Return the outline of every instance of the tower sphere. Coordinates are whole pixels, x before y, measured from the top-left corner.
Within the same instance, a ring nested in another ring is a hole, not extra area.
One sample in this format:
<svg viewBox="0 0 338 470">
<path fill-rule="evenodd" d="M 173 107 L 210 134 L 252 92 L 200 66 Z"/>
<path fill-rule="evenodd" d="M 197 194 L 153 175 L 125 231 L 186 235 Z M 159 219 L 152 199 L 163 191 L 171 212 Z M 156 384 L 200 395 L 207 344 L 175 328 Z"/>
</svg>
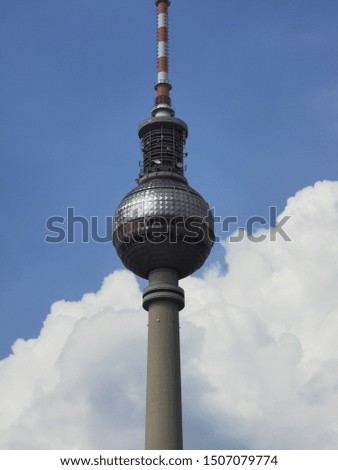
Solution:
<svg viewBox="0 0 338 470">
<path fill-rule="evenodd" d="M 150 271 L 159 268 L 170 268 L 177 271 L 179 278 L 184 278 L 200 268 L 210 253 L 214 238 L 213 229 L 213 219 L 208 205 L 199 193 L 190 187 L 182 177 L 170 177 L 163 172 L 147 178 L 134 189 L 126 195 L 118 207 L 115 216 L 113 236 L 113 242 L 118 254 L 125 266 L 136 274 L 147 279 Z"/>
<path fill-rule="evenodd" d="M 113 244 L 124 265 L 138 276 L 147 279 L 152 270 L 160 268 L 168 268 L 176 271 L 180 279 L 189 275 L 201 267 L 209 255 L 214 239 L 213 216 L 207 203 L 199 193 L 190 187 L 184 175 L 184 144 L 189 131 L 186 123 L 160 107 L 151 118 L 145 120 L 140 124 L 138 132 L 143 153 L 143 166 L 137 186 L 123 198 L 115 213 L 113 232 Z"/>
</svg>

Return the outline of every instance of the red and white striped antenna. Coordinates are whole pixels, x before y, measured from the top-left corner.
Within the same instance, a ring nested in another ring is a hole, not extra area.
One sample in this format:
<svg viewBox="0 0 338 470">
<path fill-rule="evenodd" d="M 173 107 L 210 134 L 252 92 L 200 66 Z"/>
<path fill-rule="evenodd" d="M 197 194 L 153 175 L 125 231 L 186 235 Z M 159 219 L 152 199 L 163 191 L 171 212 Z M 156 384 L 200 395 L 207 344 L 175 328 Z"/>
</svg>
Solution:
<svg viewBox="0 0 338 470">
<path fill-rule="evenodd" d="M 169 35 L 168 26 L 168 8 L 170 4 L 170 0 L 154 0 L 157 7 L 157 18 L 158 26 L 157 33 L 158 53 L 157 55 L 158 71 L 157 83 L 155 85 L 156 94 L 155 107 L 152 113 L 153 116 L 162 115 L 169 115 L 174 116 L 174 111 L 171 105 L 170 92 L 171 88 L 172 88 L 168 78 L 169 65 L 168 40 Z"/>
</svg>

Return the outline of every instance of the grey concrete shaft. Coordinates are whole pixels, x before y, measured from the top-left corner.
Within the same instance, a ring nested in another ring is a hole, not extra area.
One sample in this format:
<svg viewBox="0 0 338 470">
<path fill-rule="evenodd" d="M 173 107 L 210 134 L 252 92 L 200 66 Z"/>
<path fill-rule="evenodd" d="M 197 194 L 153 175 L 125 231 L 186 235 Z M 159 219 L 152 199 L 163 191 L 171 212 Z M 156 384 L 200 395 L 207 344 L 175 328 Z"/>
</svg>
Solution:
<svg viewBox="0 0 338 470">
<path fill-rule="evenodd" d="M 182 423 L 181 386 L 179 328 L 179 310 L 184 305 L 179 303 L 175 297 L 177 297 L 178 276 L 175 271 L 167 269 L 152 271 L 149 276 L 149 285 L 148 290 L 153 286 L 156 290 L 157 295 L 147 306 L 149 310 L 148 340 L 147 383 L 146 416 L 145 449 L 161 449 L 168 450 L 183 449 Z M 158 294 L 160 285 L 166 286 L 163 299 Z M 168 297 L 168 285 L 173 285 L 173 298 Z"/>
</svg>

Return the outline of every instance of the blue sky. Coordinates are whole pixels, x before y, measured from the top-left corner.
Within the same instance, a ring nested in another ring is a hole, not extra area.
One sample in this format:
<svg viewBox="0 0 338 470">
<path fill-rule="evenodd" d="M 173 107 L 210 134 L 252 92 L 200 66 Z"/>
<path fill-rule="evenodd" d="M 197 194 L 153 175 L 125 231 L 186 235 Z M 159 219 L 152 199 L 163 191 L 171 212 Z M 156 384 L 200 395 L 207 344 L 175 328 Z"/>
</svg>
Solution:
<svg viewBox="0 0 338 470">
<path fill-rule="evenodd" d="M 104 277 L 122 266 L 110 243 L 82 243 L 78 235 L 74 243 L 47 244 L 46 219 L 54 215 L 65 216 L 68 207 L 74 207 L 77 215 L 98 216 L 104 231 L 104 218 L 112 215 L 123 196 L 134 187 L 141 155 L 137 133 L 138 124 L 151 113 L 154 97 L 153 83 L 156 79 L 156 10 L 151 0 L 2 0 L 0 10 L 0 52 L 2 71 L 0 76 L 1 214 L 1 279 L 0 358 L 8 356 L 15 339 L 37 337 L 53 302 L 79 300 L 85 292 L 98 291 Z M 170 78 L 173 85 L 172 97 L 177 116 L 188 123 L 190 132 L 187 144 L 187 177 L 191 185 L 200 192 L 220 216 L 237 215 L 241 226 L 250 215 L 268 216 L 269 206 L 277 206 L 280 212 L 284 209 L 287 199 L 301 189 L 323 179 L 337 180 L 338 80 L 338 3 L 332 0 L 204 0 L 173 0 L 170 9 Z M 224 271 L 223 249 L 218 244 L 208 260 L 206 269 L 218 261 Z"/>
<path fill-rule="evenodd" d="M 140 121 L 149 115 L 154 96 L 152 85 L 156 78 L 156 13 L 151 1 L 119 0 L 57 0 L 1 0 L 1 152 L 2 156 L 1 189 L 2 194 L 1 333 L 1 356 L 7 355 L 11 344 L 18 337 L 28 338 L 37 334 L 51 303 L 59 299 L 76 300 L 86 291 L 98 288 L 104 275 L 121 266 L 110 244 L 82 243 L 52 245 L 44 243 L 46 219 L 53 215 L 65 216 L 67 207 L 72 206 L 78 214 L 103 218 L 112 214 L 123 195 L 133 187 L 140 157 L 137 127 Z M 337 30 L 338 6 L 336 1 L 292 0 L 236 0 L 195 1 L 193 10 L 190 1 L 173 2 L 170 11 L 170 77 L 173 84 L 172 96 L 177 115 L 189 124 L 190 134 L 187 144 L 187 176 L 191 185 L 200 191 L 220 216 L 237 215 L 242 223 L 249 216 L 255 214 L 267 216 L 269 204 L 284 207 L 287 198 L 297 190 L 320 179 L 334 179 L 337 174 L 337 118 L 338 34 Z M 213 262 L 220 256 L 217 246 L 209 262 Z"/>
<path fill-rule="evenodd" d="M 82 243 L 51 245 L 45 243 L 45 220 L 52 215 L 65 216 L 67 206 L 73 206 L 78 214 L 103 218 L 112 214 L 123 195 L 133 187 L 140 157 L 137 127 L 140 121 L 149 115 L 154 96 L 152 85 L 156 78 L 156 13 L 151 1 L 61 1 L 42 0 L 26 1 L 2 1 L 1 26 L 1 126 L 2 130 L 1 145 L 3 168 L 1 175 L 3 231 L 2 235 L 1 355 L 7 355 L 10 346 L 17 337 L 27 338 L 37 333 L 51 303 L 57 299 L 77 300 L 82 293 L 99 286 L 103 276 L 121 265 L 110 244 Z M 334 178 L 337 173 L 336 145 L 337 77 L 337 30 L 338 4 L 334 1 L 216 1 L 211 4 L 196 0 L 193 13 L 190 2 L 182 0 L 171 5 L 170 38 L 170 76 L 174 87 L 172 94 L 177 116 L 187 121 L 191 131 L 188 142 L 187 176 L 190 182 L 222 216 L 237 215 L 242 221 L 252 214 L 267 215 L 269 205 L 284 207 L 287 198 L 297 190 L 320 179 Z"/>
</svg>

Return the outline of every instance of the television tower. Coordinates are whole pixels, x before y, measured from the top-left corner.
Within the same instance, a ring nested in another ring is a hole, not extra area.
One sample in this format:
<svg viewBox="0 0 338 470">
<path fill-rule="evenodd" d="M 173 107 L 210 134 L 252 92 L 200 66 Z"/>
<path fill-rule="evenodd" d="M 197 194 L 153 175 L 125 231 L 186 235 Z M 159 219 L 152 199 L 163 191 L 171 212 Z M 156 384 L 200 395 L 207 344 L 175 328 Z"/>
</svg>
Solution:
<svg viewBox="0 0 338 470">
<path fill-rule="evenodd" d="M 179 330 L 179 311 L 184 308 L 184 291 L 178 284 L 179 280 L 191 274 L 201 267 L 209 255 L 214 239 L 213 218 L 208 205 L 199 193 L 190 187 L 184 175 L 185 142 L 188 134 L 188 128 L 185 122 L 175 117 L 170 98 L 171 85 L 168 78 L 168 14 L 169 0 L 155 0 L 158 22 L 158 74 L 155 86 L 156 98 L 151 117 L 141 122 L 138 132 L 144 157 L 136 187 L 123 198 L 115 213 L 113 232 L 113 244 L 124 265 L 138 276 L 149 280 L 149 286 L 143 291 L 143 308 L 149 311 L 145 443 L 145 449 L 183 449 L 182 424 L 181 385 Z"/>
</svg>

